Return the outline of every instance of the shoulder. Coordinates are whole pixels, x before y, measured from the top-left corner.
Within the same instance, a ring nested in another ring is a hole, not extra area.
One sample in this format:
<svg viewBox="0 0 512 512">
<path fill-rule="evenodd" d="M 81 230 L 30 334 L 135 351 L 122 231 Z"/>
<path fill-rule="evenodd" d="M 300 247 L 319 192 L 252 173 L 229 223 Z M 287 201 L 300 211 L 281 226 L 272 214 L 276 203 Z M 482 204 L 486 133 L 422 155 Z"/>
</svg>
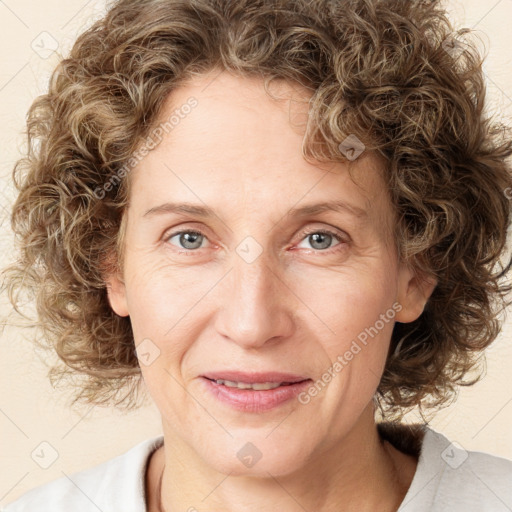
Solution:
<svg viewBox="0 0 512 512">
<path fill-rule="evenodd" d="M 466 512 L 486 510 L 509 512 L 512 508 L 512 461 L 501 457 L 478 451 L 466 450 L 456 442 L 451 442 L 441 434 L 434 431 L 430 449 L 432 458 L 439 458 L 442 462 L 432 462 L 431 467 L 438 470 L 441 474 L 437 490 L 435 503 L 438 507 L 443 506 L 455 511 L 462 510 Z"/>
<path fill-rule="evenodd" d="M 128 451 L 118 456 L 91 468 L 70 475 L 66 475 L 29 491 L 12 503 L 3 508 L 1 512 L 70 512 L 87 512 L 92 511 L 121 509 L 125 512 L 145 512 L 145 470 L 148 458 L 153 451 L 163 444 L 163 435 L 143 441 Z"/>
<path fill-rule="evenodd" d="M 467 450 L 455 441 L 450 440 L 442 434 L 427 426 L 422 426 L 421 444 L 417 469 L 410 487 L 398 512 L 415 512 L 432 511 L 469 512 L 487 510 L 495 512 L 510 512 L 512 508 L 512 461 L 501 457 L 478 451 Z"/>
</svg>

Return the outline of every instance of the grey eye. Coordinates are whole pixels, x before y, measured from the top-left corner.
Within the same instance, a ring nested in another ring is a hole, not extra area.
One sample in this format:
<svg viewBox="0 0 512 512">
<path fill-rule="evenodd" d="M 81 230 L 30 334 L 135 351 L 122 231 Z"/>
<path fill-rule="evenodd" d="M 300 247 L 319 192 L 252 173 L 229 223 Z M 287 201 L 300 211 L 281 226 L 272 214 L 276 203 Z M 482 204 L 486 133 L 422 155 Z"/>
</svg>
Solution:
<svg viewBox="0 0 512 512">
<path fill-rule="evenodd" d="M 325 231 L 319 230 L 321 231 L 315 231 L 310 233 L 305 236 L 302 243 L 307 240 L 311 247 L 316 250 L 322 250 L 331 249 L 333 241 L 341 241 L 340 237 L 336 234 Z"/>
<path fill-rule="evenodd" d="M 167 240 L 174 245 L 176 245 L 181 248 L 191 250 L 200 248 L 205 237 L 201 233 L 193 231 L 184 231 L 173 234 Z M 179 237 L 178 240 L 179 245 L 170 241 L 175 237 Z"/>
<path fill-rule="evenodd" d="M 308 236 L 308 237 L 313 248 L 318 249 L 328 249 L 331 244 L 333 238 L 332 235 L 327 234 L 323 233 L 316 233 Z"/>
</svg>

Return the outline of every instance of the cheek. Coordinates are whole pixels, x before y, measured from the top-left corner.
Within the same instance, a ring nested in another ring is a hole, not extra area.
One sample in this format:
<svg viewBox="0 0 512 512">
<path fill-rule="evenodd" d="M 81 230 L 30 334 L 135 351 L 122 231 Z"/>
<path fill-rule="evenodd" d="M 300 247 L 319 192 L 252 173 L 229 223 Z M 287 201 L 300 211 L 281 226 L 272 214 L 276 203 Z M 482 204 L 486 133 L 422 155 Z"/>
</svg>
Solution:
<svg viewBox="0 0 512 512">
<path fill-rule="evenodd" d="M 327 333 L 324 338 L 324 347 L 331 361 L 337 356 L 349 350 L 353 341 L 359 341 L 362 347 L 369 340 L 379 340 L 381 349 L 371 350 L 377 354 L 383 352 L 385 358 L 386 348 L 382 346 L 391 336 L 395 311 L 392 306 L 396 295 L 396 286 L 393 280 L 393 273 L 380 268 L 358 271 L 351 269 L 305 277 L 296 283 L 298 296 L 306 296 L 308 306 L 317 318 L 318 328 Z M 306 290 L 310 291 L 309 295 L 305 295 Z M 310 286 L 313 281 L 315 286 Z M 383 314 L 385 319 L 381 320 Z"/>
<path fill-rule="evenodd" d="M 316 388 L 321 389 L 326 383 L 328 391 L 322 398 L 328 406 L 336 420 L 341 422 L 356 411 L 362 411 L 373 397 L 380 380 L 386 361 L 396 310 L 393 306 L 396 292 L 392 273 L 378 270 L 371 272 L 348 272 L 343 275 L 337 274 L 336 278 L 327 279 L 321 283 L 323 293 L 318 295 L 317 308 L 324 323 L 329 326 L 329 335 L 319 338 L 330 365 L 325 367 Z"/>
<path fill-rule="evenodd" d="M 192 268 L 171 266 L 164 260 L 155 258 L 150 254 L 139 253 L 133 255 L 126 265 L 126 284 L 127 302 L 135 338 L 152 335 L 161 339 L 165 334 L 180 318 L 185 316 L 193 303 L 199 301 L 206 283 L 200 279 L 197 269 Z"/>
<path fill-rule="evenodd" d="M 128 308 L 130 312 L 130 319 L 142 373 L 146 384 L 153 389 L 152 394 L 161 392 L 163 380 L 169 386 L 174 387 L 172 376 L 180 375 L 183 360 L 195 340 L 199 338 L 210 313 L 204 309 L 207 305 L 207 293 L 218 279 L 206 270 L 201 273 L 197 269 L 185 266 L 171 268 L 167 262 L 155 262 L 149 257 L 142 257 L 126 262 L 126 284 Z"/>
</svg>

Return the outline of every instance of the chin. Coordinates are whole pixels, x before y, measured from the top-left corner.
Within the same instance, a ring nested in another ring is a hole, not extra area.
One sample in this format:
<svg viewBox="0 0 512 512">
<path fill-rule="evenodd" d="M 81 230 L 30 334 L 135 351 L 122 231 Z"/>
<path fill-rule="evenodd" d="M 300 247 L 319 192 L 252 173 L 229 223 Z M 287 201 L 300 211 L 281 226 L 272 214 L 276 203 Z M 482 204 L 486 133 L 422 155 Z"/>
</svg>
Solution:
<svg viewBox="0 0 512 512">
<path fill-rule="evenodd" d="M 288 437 L 288 441 L 276 438 L 272 440 L 273 433 L 269 438 L 267 431 L 259 437 L 253 434 L 249 436 L 237 436 L 226 445 L 217 445 L 220 449 L 203 454 L 204 461 L 217 471 L 230 476 L 247 476 L 268 478 L 269 474 L 276 477 L 283 476 L 294 472 L 307 464 L 308 454 L 308 447 L 298 438 L 294 444 Z"/>
</svg>

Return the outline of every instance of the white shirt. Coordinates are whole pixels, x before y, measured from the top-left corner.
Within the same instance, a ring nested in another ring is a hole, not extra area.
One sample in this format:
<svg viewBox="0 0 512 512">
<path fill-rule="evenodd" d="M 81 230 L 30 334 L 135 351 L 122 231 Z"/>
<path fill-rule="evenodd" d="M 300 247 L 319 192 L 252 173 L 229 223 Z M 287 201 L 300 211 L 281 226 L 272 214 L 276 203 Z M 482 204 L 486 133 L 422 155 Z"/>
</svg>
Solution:
<svg viewBox="0 0 512 512">
<path fill-rule="evenodd" d="M 423 435 L 418 463 L 410 488 L 397 512 L 512 512 L 512 461 L 485 453 L 474 451 L 467 452 L 430 427 L 422 426 Z M 4 508 L 4 512 L 146 512 L 145 497 L 145 480 L 146 468 L 150 455 L 164 443 L 163 435 L 141 442 L 123 454 L 91 468 L 72 474 L 69 478 L 65 476 L 29 491 Z"/>
</svg>

